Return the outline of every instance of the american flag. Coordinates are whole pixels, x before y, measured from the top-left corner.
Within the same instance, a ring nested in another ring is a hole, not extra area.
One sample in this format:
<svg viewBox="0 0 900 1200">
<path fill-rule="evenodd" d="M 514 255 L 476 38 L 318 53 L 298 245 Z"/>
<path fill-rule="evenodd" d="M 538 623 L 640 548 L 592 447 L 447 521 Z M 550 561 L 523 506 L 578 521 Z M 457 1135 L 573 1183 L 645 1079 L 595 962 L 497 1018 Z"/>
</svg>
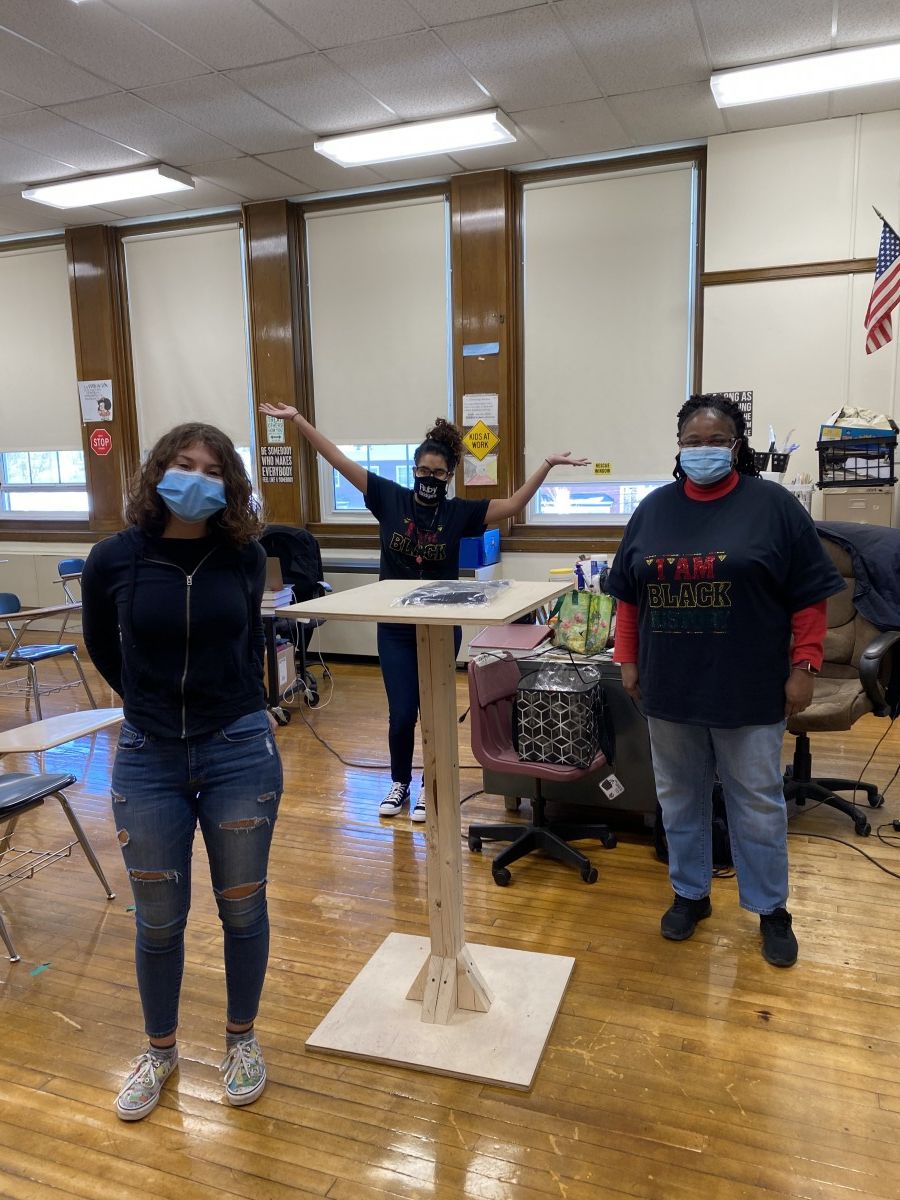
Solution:
<svg viewBox="0 0 900 1200">
<path fill-rule="evenodd" d="M 866 351 L 869 355 L 892 340 L 892 326 L 891 311 L 900 301 L 900 236 L 884 221 L 876 263 L 875 280 L 865 319 L 866 337 Z"/>
</svg>

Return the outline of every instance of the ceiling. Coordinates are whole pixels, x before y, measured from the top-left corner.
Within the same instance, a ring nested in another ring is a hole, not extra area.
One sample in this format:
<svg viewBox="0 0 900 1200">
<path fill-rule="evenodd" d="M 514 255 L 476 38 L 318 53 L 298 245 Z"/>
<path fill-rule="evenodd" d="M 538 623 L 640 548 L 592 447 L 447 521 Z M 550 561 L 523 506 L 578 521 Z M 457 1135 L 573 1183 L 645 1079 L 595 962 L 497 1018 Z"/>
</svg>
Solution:
<svg viewBox="0 0 900 1200">
<path fill-rule="evenodd" d="M 0 237 L 69 225 L 92 224 L 275 197 L 295 196 L 696 139 L 718 134 L 900 107 L 900 83 L 719 112 L 707 85 L 711 69 L 900 38 L 900 4 L 895 0 L 512 0 L 81 0 L 0 0 Z M 514 145 L 363 168 L 342 169 L 312 151 L 316 136 L 489 107 L 498 106 L 513 118 L 523 137 Z M 157 161 L 184 168 L 198 183 L 189 200 L 156 198 L 62 212 L 20 198 L 28 184 Z"/>
</svg>

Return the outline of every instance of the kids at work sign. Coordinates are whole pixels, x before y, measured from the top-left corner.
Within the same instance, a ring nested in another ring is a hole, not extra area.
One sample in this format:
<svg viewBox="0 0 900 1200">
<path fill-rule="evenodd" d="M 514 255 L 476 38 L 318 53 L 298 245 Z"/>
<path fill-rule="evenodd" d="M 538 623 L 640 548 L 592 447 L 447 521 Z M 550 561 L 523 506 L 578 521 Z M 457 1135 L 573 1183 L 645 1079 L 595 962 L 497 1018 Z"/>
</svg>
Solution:
<svg viewBox="0 0 900 1200">
<path fill-rule="evenodd" d="M 463 437 L 463 441 L 470 454 L 480 461 L 494 450 L 499 443 L 499 437 L 480 419 Z"/>
<path fill-rule="evenodd" d="M 97 456 L 105 456 L 110 453 L 112 446 L 112 438 L 110 433 L 106 429 L 98 428 L 91 433 L 90 438 L 90 448 Z"/>
</svg>

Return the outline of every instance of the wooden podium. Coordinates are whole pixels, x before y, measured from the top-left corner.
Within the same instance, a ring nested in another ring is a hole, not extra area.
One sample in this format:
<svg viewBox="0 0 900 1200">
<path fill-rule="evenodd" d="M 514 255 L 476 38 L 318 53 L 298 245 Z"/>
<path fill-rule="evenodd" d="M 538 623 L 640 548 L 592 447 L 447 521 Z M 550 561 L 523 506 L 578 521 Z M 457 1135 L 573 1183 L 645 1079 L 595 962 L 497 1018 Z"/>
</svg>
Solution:
<svg viewBox="0 0 900 1200">
<path fill-rule="evenodd" d="M 382 581 L 277 610 L 280 617 L 408 623 L 416 625 L 426 806 L 427 886 L 430 939 L 391 933 L 307 1041 L 308 1047 L 521 1088 L 529 1088 L 575 962 L 569 957 L 466 944 L 462 884 L 454 625 L 502 625 L 538 608 L 565 589 L 547 583 L 511 582 L 488 605 L 393 606 L 393 602 L 422 584 L 408 581 Z"/>
</svg>

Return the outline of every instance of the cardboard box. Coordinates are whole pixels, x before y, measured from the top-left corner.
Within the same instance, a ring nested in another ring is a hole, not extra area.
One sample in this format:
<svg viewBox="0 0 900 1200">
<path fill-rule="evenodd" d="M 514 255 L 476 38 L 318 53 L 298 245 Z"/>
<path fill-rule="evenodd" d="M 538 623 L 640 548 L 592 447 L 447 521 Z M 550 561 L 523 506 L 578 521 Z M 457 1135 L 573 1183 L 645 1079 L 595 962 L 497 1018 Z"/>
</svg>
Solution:
<svg viewBox="0 0 900 1200">
<path fill-rule="evenodd" d="M 895 431 L 890 428 L 862 426 L 821 425 L 820 430 L 820 441 L 838 440 L 862 437 L 895 437 Z"/>
</svg>

